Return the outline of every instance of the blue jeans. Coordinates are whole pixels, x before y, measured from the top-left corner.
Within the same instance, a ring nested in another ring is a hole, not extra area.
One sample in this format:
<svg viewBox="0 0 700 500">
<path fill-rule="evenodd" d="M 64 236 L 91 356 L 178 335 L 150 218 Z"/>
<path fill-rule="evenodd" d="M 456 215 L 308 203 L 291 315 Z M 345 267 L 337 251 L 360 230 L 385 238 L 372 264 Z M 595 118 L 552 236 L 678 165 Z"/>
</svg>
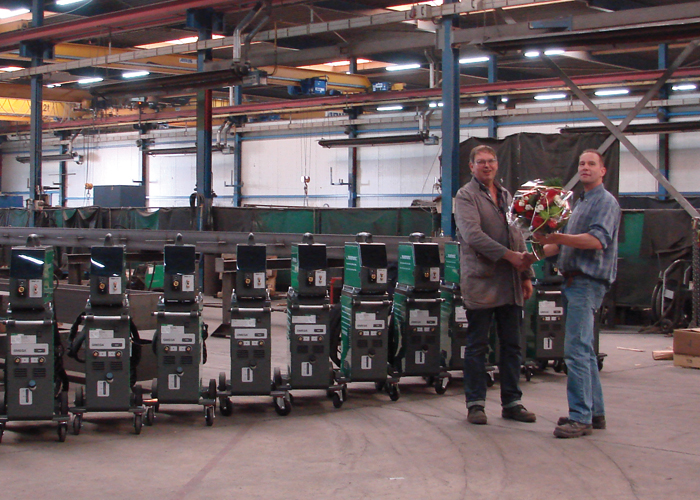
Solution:
<svg viewBox="0 0 700 500">
<path fill-rule="evenodd" d="M 487 389 L 487 376 L 485 363 L 489 345 L 489 332 L 495 317 L 500 347 L 499 372 L 500 376 L 501 400 L 503 407 L 507 408 L 519 405 L 522 394 L 519 388 L 519 380 L 521 365 L 520 327 L 522 316 L 522 308 L 516 305 L 505 305 L 500 307 L 484 309 L 467 310 L 468 325 L 464 363 L 464 385 L 467 407 L 476 406 L 485 406 L 485 401 Z"/>
<path fill-rule="evenodd" d="M 602 303 L 606 290 L 605 283 L 585 276 L 577 276 L 562 288 L 566 318 L 564 355 L 568 372 L 567 393 L 570 419 L 585 424 L 591 424 L 593 416 L 601 416 L 605 414 L 603 397 L 598 368 L 598 360 L 594 344 L 595 337 L 594 330 L 595 315 Z"/>
</svg>

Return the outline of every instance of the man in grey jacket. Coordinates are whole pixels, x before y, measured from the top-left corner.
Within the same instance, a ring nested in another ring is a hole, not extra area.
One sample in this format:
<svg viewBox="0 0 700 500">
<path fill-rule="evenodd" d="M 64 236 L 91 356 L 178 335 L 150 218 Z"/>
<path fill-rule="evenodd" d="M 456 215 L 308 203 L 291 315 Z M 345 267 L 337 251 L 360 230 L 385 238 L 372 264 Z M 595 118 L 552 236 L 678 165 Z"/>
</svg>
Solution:
<svg viewBox="0 0 700 500">
<path fill-rule="evenodd" d="M 464 367 L 464 384 L 468 413 L 468 421 L 473 424 L 486 424 L 485 402 L 487 385 L 485 361 L 489 340 L 489 331 L 495 318 L 500 346 L 499 369 L 503 418 L 526 422 L 536 422 L 535 414 L 526 410 L 521 401 L 522 393 L 519 387 L 521 360 L 520 331 L 523 303 L 532 295 L 531 270 L 524 240 L 520 230 L 508 224 L 506 214 L 511 202 L 511 194 L 496 181 L 498 163 L 494 149 L 483 145 L 472 149 L 470 156 L 471 180 L 457 192 L 455 200 L 455 215 L 458 239 L 460 243 L 461 287 L 468 323 Z"/>
</svg>

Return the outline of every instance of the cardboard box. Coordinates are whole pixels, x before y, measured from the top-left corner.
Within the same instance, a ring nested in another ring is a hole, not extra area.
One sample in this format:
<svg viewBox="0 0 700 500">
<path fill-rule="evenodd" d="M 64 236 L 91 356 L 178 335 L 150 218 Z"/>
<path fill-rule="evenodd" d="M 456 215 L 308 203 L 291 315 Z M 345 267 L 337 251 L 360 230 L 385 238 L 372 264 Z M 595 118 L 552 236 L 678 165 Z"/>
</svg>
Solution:
<svg viewBox="0 0 700 500">
<path fill-rule="evenodd" d="M 674 366 L 693 368 L 700 369 L 700 356 L 693 356 L 678 354 L 674 354 Z"/>
<path fill-rule="evenodd" d="M 674 354 L 678 354 L 692 356 L 700 356 L 700 328 L 694 328 L 692 329 L 682 329 L 674 330 L 673 350 Z"/>
</svg>

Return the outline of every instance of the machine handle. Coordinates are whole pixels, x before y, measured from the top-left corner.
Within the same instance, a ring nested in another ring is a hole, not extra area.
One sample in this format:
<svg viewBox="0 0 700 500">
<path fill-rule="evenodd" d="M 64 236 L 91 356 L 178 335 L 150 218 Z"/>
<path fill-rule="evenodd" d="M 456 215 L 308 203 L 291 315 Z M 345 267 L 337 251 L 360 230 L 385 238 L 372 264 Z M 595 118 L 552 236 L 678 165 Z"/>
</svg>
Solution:
<svg viewBox="0 0 700 500">
<path fill-rule="evenodd" d="M 298 304 L 300 305 L 296 305 L 292 306 L 292 309 L 298 309 L 317 310 L 321 310 L 330 309 L 330 307 L 328 304 L 318 305 L 304 305 Z"/>
<path fill-rule="evenodd" d="M 175 312 L 157 311 L 152 313 L 153 316 L 160 317 L 197 317 L 201 315 L 201 312 L 197 311 L 185 312 Z"/>
<path fill-rule="evenodd" d="M 123 320 L 128 319 L 128 315 L 118 316 L 104 316 L 86 315 L 85 318 L 87 320 L 97 320 L 95 319 L 106 321 L 119 321 Z"/>
<path fill-rule="evenodd" d="M 359 306 L 373 306 L 377 307 L 382 306 L 389 305 L 392 303 L 391 302 L 387 300 L 377 301 L 371 301 L 355 300 L 352 304 Z"/>
<path fill-rule="evenodd" d="M 12 326 L 17 325 L 40 326 L 47 325 L 51 325 L 55 322 L 51 319 L 41 320 L 20 320 L 9 319 L 2 321 L 5 325 Z"/>
<path fill-rule="evenodd" d="M 272 308 L 268 307 L 256 308 L 246 308 L 238 307 L 236 308 L 232 308 L 231 307 L 230 312 L 240 312 L 238 311 L 247 312 L 270 312 Z"/>
<path fill-rule="evenodd" d="M 408 299 L 408 302 L 413 303 L 440 303 L 445 301 L 445 299 L 441 298 L 422 299 L 416 298 L 412 298 Z"/>
</svg>

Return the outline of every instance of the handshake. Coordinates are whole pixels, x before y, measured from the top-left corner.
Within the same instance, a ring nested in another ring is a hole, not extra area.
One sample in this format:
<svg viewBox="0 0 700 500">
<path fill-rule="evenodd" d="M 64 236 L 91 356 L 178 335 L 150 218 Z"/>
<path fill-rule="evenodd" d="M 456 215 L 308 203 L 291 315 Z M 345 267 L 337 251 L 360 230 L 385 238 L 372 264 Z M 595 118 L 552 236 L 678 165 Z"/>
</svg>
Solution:
<svg viewBox="0 0 700 500">
<path fill-rule="evenodd" d="M 522 272 L 527 270 L 534 262 L 538 261 L 538 259 L 533 253 L 523 252 L 516 252 L 508 250 L 503 258 L 513 265 L 518 271 Z"/>
</svg>

